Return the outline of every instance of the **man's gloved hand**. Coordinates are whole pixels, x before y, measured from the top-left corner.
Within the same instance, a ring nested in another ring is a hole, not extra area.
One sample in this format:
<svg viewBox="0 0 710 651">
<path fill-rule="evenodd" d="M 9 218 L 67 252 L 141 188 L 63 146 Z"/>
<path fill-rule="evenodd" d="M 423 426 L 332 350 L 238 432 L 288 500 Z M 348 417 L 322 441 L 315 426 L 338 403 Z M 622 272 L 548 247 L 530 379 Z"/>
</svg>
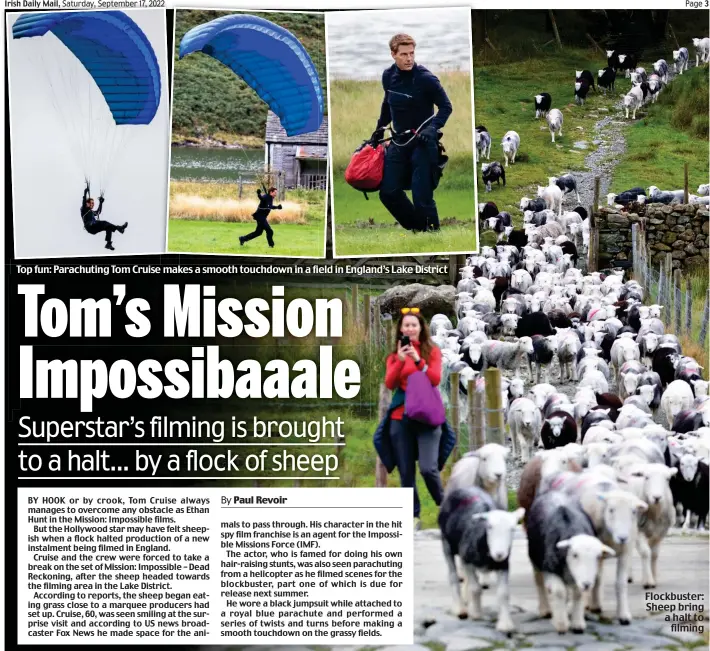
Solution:
<svg viewBox="0 0 710 651">
<path fill-rule="evenodd" d="M 431 126 L 427 126 L 418 133 L 417 135 L 420 141 L 425 144 L 429 143 L 431 141 L 436 141 L 438 136 L 436 127 Z"/>
<path fill-rule="evenodd" d="M 277 209 L 282 209 L 282 204 L 278 204 L 280 205 L 276 206 Z"/>
<path fill-rule="evenodd" d="M 101 203 L 102 204 L 105 200 L 104 196 L 102 194 L 99 198 L 99 203 Z"/>
<path fill-rule="evenodd" d="M 385 127 L 377 127 L 372 134 L 370 139 L 375 145 L 379 143 L 384 137 Z"/>
</svg>

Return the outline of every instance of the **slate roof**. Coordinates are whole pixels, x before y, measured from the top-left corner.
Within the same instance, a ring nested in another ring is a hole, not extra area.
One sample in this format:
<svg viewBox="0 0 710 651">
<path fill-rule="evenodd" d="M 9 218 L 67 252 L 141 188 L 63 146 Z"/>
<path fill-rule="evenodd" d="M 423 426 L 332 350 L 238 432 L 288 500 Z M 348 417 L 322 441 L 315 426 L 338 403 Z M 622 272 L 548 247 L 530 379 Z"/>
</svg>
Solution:
<svg viewBox="0 0 710 651">
<path fill-rule="evenodd" d="M 324 116 L 322 123 L 317 131 L 307 133 L 289 137 L 283 128 L 277 115 L 269 110 L 267 117 L 265 136 L 265 143 L 270 144 L 316 145 L 324 146 L 328 146 L 328 117 Z"/>
</svg>

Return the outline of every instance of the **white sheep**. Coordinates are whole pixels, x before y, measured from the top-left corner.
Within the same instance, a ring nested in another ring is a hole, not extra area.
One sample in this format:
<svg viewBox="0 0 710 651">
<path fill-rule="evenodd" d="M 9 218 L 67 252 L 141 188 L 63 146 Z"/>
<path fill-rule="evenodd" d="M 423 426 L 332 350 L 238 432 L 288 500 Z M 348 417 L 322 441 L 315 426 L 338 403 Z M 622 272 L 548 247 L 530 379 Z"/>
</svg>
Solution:
<svg viewBox="0 0 710 651">
<path fill-rule="evenodd" d="M 530 460 L 533 448 L 539 444 L 542 421 L 542 414 L 533 401 L 528 398 L 518 398 L 511 403 L 508 412 L 508 422 L 510 430 L 514 456 L 519 456 L 520 460 L 525 463 Z"/>
<path fill-rule="evenodd" d="M 505 165 L 507 168 L 509 164 L 514 164 L 516 155 L 520 146 L 520 137 L 518 133 L 514 131 L 508 131 L 503 137 L 501 144 L 504 153 L 505 161 Z"/>
<path fill-rule="evenodd" d="M 668 385 L 661 398 L 661 407 L 666 417 L 669 429 L 672 428 L 674 418 L 679 413 L 684 410 L 690 409 L 694 400 L 693 392 L 689 384 L 682 380 L 675 380 Z"/>
<path fill-rule="evenodd" d="M 561 218 L 562 212 L 562 203 L 563 191 L 556 185 L 551 185 L 547 186 L 538 186 L 537 191 L 537 196 L 543 199 L 546 205 L 549 210 L 557 211 L 558 217 Z M 564 233 L 564 227 L 562 229 Z"/>
<path fill-rule="evenodd" d="M 657 566 L 660 544 L 675 520 L 675 510 L 672 493 L 669 484 L 670 479 L 678 472 L 678 468 L 670 468 L 663 464 L 636 464 L 626 469 L 617 481 L 621 484 L 625 484 L 636 497 L 646 502 L 648 506 L 643 520 L 639 527 L 640 534 L 637 538 L 637 549 L 642 559 L 642 583 L 644 589 L 656 589 L 658 575 Z"/>
<path fill-rule="evenodd" d="M 529 337 L 521 337 L 516 343 L 496 341 L 487 341 L 482 344 L 482 371 L 491 366 L 495 366 L 502 369 L 514 370 L 517 376 L 520 372 L 521 367 L 527 363 L 527 355 L 533 353 L 532 339 Z"/>
<path fill-rule="evenodd" d="M 506 461 L 509 451 L 506 447 L 493 443 L 487 443 L 477 450 L 464 455 L 453 467 L 445 489 L 446 494 L 455 489 L 471 486 L 478 486 L 490 495 L 497 507 L 501 509 L 507 509 L 508 505 L 506 482 Z"/>
<path fill-rule="evenodd" d="M 560 137 L 562 137 L 563 113 L 558 109 L 552 109 L 547 113 L 546 119 L 553 143 L 555 142 L 555 133 L 557 132 Z"/>
</svg>

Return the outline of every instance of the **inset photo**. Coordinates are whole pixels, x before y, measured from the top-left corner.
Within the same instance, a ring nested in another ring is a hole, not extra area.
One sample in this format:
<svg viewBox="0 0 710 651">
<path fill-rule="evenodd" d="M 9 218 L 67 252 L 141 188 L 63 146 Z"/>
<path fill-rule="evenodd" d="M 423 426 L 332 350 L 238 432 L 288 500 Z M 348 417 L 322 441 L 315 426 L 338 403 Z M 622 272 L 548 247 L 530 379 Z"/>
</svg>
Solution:
<svg viewBox="0 0 710 651">
<path fill-rule="evenodd" d="M 165 11 L 142 10 L 138 11 L 36 12 L 7 14 L 8 58 L 14 235 L 14 249 L 16 258 L 144 254 L 165 252 L 169 127 L 166 28 Z"/>
<path fill-rule="evenodd" d="M 473 86 L 470 9 L 463 8 L 440 8 L 328 12 L 327 16 L 328 64 L 332 154 L 332 207 L 335 257 L 429 253 L 464 253 L 477 250 L 476 187 L 474 160 Z"/>
<path fill-rule="evenodd" d="M 197 10 L 176 10 L 168 246 L 169 252 L 294 257 L 325 257 L 328 138 L 324 13 L 278 12 L 245 13 Z"/>
</svg>

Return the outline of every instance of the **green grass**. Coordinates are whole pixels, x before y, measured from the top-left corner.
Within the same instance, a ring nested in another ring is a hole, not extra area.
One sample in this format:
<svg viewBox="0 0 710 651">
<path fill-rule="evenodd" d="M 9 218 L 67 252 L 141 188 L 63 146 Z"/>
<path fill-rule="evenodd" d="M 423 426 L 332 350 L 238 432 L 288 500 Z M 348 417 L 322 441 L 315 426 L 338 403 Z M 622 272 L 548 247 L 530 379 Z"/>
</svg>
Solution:
<svg viewBox="0 0 710 651">
<path fill-rule="evenodd" d="M 263 138 L 268 106 L 245 82 L 230 69 L 215 59 L 198 51 L 179 60 L 179 45 L 185 33 L 196 26 L 234 12 L 198 10 L 182 10 L 176 14 L 174 66 L 173 120 L 173 133 L 181 137 L 198 138 L 224 132 L 220 139 L 230 139 L 228 134 Z M 322 14 L 258 12 L 248 12 L 267 19 L 287 29 L 296 36 L 308 52 L 318 72 L 324 99 L 324 107 L 327 111 L 325 63 L 325 33 L 324 18 Z"/>
<path fill-rule="evenodd" d="M 706 184 L 710 173 L 708 159 L 708 67 L 693 68 L 675 79 L 662 91 L 656 103 L 645 106 L 641 113 L 643 117 L 626 130 L 627 149 L 613 173 L 611 191 L 619 192 L 635 186 L 647 187 L 655 185 L 664 189 L 682 188 L 684 183 L 684 163 L 689 163 L 689 190 L 692 194 L 702 182 Z"/>
<path fill-rule="evenodd" d="M 217 221 L 174 219 L 169 219 L 168 251 L 187 252 L 262 255 L 323 257 L 325 253 L 324 247 L 325 209 L 325 192 L 314 190 L 288 190 L 287 201 L 306 204 L 306 225 L 286 224 L 271 224 L 274 232 L 275 249 L 269 248 L 264 235 L 239 247 L 238 237 L 254 230 L 256 223 L 251 219 L 245 223 L 229 223 Z M 238 188 L 236 184 L 171 181 L 170 188 L 171 198 L 179 194 L 200 196 L 206 199 L 233 198 L 238 197 Z M 256 186 L 244 184 L 243 197 L 254 196 Z"/>
<path fill-rule="evenodd" d="M 332 80 L 331 85 L 331 101 L 334 217 L 336 256 L 372 254 L 401 254 L 431 252 L 469 251 L 478 247 L 475 239 L 474 172 L 472 155 L 473 149 L 473 137 L 470 76 L 463 73 L 447 73 L 439 76 L 451 100 L 454 110 L 445 127 L 443 141 L 449 161 L 435 196 L 443 233 L 418 235 L 406 232 L 399 226 L 374 193 L 367 202 L 362 195 L 345 183 L 344 172 L 354 150 L 370 135 L 376 124 L 382 99 L 382 90 L 379 81 Z"/>
<path fill-rule="evenodd" d="M 272 226 L 274 232 L 275 248 L 269 248 L 264 235 L 239 247 L 238 237 L 254 230 L 255 224 L 233 224 L 229 223 L 183 220 L 169 220 L 168 251 L 233 254 L 244 254 L 266 256 L 289 256 L 324 257 L 324 222 L 306 226 L 302 225 L 282 224 Z"/>
<path fill-rule="evenodd" d="M 595 150 L 593 125 L 607 114 L 599 108 L 611 109 L 616 97 L 590 91 L 584 106 L 574 104 L 574 70 L 588 69 L 595 72 L 599 67 L 599 56 L 590 50 L 565 49 L 563 54 L 552 52 L 543 59 L 534 59 L 481 67 L 475 70 L 475 99 L 476 123 L 485 125 L 491 135 L 492 141 L 490 160 L 504 161 L 500 144 L 503 135 L 509 130 L 517 131 L 521 139 L 520 151 L 515 164 L 506 169 L 507 186 L 493 184 L 491 193 L 486 193 L 479 178 L 479 202 L 492 201 L 502 210 L 510 211 L 518 227 L 523 223 L 518 206 L 521 196 L 536 197 L 538 185 L 547 185 L 547 178 L 571 171 L 585 169 L 584 160 L 589 153 Z M 534 95 L 546 91 L 552 96 L 552 108 L 560 108 L 564 117 L 562 137 L 556 136 L 554 145 L 544 118 L 535 119 Z M 575 141 L 586 141 L 588 149 L 574 149 Z M 486 233 L 481 242 L 486 244 L 493 233 Z"/>
</svg>

